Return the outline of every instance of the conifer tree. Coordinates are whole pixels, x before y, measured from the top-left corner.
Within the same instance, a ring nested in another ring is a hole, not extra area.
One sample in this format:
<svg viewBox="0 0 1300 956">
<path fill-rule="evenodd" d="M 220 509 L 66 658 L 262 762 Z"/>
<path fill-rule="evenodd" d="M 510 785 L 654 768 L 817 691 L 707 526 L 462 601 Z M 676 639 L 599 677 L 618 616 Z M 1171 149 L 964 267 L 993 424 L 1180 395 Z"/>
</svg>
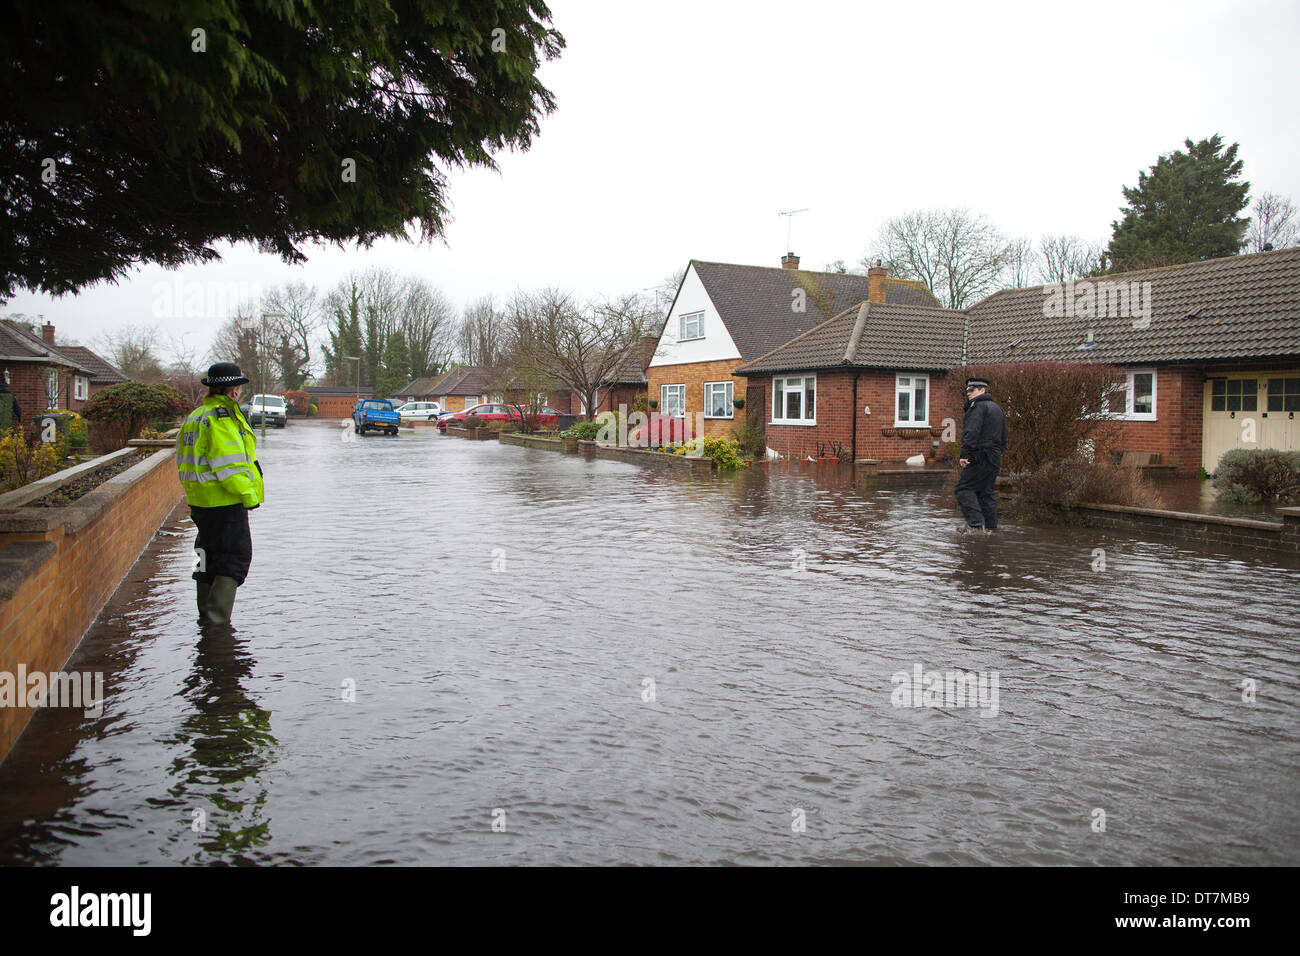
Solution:
<svg viewBox="0 0 1300 956">
<path fill-rule="evenodd" d="M 1128 206 L 1121 210 L 1122 219 L 1112 223 L 1113 234 L 1107 253 L 1111 270 L 1121 271 L 1236 255 L 1250 220 L 1239 216 L 1246 205 L 1249 183 L 1241 180 L 1242 162 L 1237 157 L 1238 143 L 1225 148 L 1219 135 L 1197 142 L 1185 140 L 1186 152 L 1176 151 L 1160 157 L 1149 173 L 1140 172 L 1137 186 L 1122 189 Z"/>
</svg>

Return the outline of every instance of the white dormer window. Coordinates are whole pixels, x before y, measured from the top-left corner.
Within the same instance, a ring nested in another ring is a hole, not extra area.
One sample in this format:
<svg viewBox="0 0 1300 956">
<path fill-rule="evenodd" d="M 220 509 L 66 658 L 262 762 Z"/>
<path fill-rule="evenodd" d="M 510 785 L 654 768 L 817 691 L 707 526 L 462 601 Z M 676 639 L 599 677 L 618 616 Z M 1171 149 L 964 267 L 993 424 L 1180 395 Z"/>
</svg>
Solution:
<svg viewBox="0 0 1300 956">
<path fill-rule="evenodd" d="M 680 315 L 680 328 L 679 341 L 685 341 L 695 339 L 700 339 L 704 337 L 703 323 L 704 319 L 704 311 L 691 313 Z"/>
</svg>

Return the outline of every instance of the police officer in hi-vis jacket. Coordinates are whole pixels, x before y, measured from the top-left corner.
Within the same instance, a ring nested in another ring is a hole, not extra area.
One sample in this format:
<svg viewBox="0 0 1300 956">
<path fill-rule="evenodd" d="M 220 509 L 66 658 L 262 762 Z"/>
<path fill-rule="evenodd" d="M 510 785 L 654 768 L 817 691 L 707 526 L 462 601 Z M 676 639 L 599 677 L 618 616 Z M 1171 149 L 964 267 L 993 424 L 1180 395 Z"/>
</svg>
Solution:
<svg viewBox="0 0 1300 956">
<path fill-rule="evenodd" d="M 253 431 L 237 404 L 241 385 L 249 382 L 236 363 L 223 362 L 212 365 L 201 382 L 210 389 L 206 398 L 183 422 L 178 438 L 177 460 L 180 480 L 198 532 L 196 543 L 197 568 L 192 575 L 197 584 L 197 601 L 201 624 L 224 625 L 230 622 L 236 590 L 244 581 L 251 563 L 252 545 L 247 512 L 259 506 L 264 500 L 262 472 L 256 456 L 256 443 Z"/>
</svg>

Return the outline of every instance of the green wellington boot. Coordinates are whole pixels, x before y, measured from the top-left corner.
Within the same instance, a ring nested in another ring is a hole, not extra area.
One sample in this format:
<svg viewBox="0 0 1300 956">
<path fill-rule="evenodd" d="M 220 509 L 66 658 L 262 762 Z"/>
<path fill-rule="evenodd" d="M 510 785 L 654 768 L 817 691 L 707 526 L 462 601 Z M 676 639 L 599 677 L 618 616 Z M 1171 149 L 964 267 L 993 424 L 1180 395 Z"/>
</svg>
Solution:
<svg viewBox="0 0 1300 956">
<path fill-rule="evenodd" d="M 211 625 L 229 625 L 238 584 L 234 578 L 217 575 L 212 582 L 202 616 L 203 623 Z"/>
<path fill-rule="evenodd" d="M 209 582 L 203 581 L 196 581 L 197 603 L 198 612 L 201 618 L 204 613 L 208 600 L 211 586 Z"/>
</svg>

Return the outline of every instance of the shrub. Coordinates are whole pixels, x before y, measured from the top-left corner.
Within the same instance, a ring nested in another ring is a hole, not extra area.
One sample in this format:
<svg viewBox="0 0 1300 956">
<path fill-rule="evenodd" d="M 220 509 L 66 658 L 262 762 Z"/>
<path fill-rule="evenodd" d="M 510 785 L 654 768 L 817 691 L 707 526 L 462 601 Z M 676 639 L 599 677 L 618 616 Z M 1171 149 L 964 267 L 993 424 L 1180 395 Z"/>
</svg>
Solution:
<svg viewBox="0 0 1300 956">
<path fill-rule="evenodd" d="M 308 414 L 310 405 L 310 394 L 303 390 L 289 390 L 284 393 L 284 397 L 290 409 L 293 414 Z"/>
<path fill-rule="evenodd" d="M 748 416 L 744 421 L 735 423 L 731 430 L 732 437 L 745 457 L 756 459 L 766 457 L 766 438 L 764 430 Z"/>
<path fill-rule="evenodd" d="M 318 415 L 319 411 L 318 404 L 313 402 L 308 406 L 307 411 L 307 415 L 310 417 Z"/>
<path fill-rule="evenodd" d="M 649 413 L 649 404 L 648 393 L 643 392 L 636 395 L 631 406 L 631 411 L 636 412 Z"/>
<path fill-rule="evenodd" d="M 1223 454 L 1217 465 L 1214 477 L 1217 497 L 1239 503 L 1264 504 L 1300 502 L 1300 452 L 1285 452 L 1272 449 L 1233 449 Z"/>
<path fill-rule="evenodd" d="M 54 443 L 29 442 L 21 427 L 15 426 L 0 437 L 0 489 L 11 490 L 58 471 L 59 456 Z"/>
<path fill-rule="evenodd" d="M 582 440 L 594 440 L 601 429 L 601 423 L 593 421 L 581 421 L 575 423 L 567 429 L 564 430 L 561 434 L 568 437 L 576 437 Z"/>
<path fill-rule="evenodd" d="M 486 423 L 484 419 L 477 415 L 469 415 L 461 422 L 463 428 L 470 429 L 475 429 L 483 427 Z"/>
<path fill-rule="evenodd" d="M 1112 504 L 1139 507 L 1160 507 L 1160 498 L 1137 469 L 1123 467 L 1108 461 L 1091 463 L 1081 458 L 1075 458 L 1045 463 L 1016 482 L 1016 506 L 1027 517 L 1056 521 L 1064 520 L 1068 511 L 1086 503 Z"/>
<path fill-rule="evenodd" d="M 739 453 L 739 448 L 736 442 L 729 439 L 705 437 L 703 441 L 703 456 L 712 459 L 717 470 L 729 470 L 746 466 Z"/>
<path fill-rule="evenodd" d="M 81 414 L 86 420 L 101 426 L 100 436 L 105 444 L 121 448 L 130 439 L 137 436 L 145 424 L 185 413 L 188 409 L 185 398 L 175 387 L 161 383 L 124 382 L 109 386 L 92 397 L 83 408 Z"/>
<path fill-rule="evenodd" d="M 963 408 L 965 380 L 969 377 L 983 377 L 990 381 L 989 395 L 1006 411 L 1008 443 L 1002 462 L 1002 473 L 1034 473 L 1050 462 L 1063 462 L 1074 459 L 1082 442 L 1093 440 L 1096 446 L 1105 445 L 1118 429 L 1108 398 L 1117 382 L 1123 381 L 1123 374 L 1113 366 L 1060 362 L 1041 362 L 964 367 L 953 370 L 945 377 L 952 408 Z"/>
</svg>

